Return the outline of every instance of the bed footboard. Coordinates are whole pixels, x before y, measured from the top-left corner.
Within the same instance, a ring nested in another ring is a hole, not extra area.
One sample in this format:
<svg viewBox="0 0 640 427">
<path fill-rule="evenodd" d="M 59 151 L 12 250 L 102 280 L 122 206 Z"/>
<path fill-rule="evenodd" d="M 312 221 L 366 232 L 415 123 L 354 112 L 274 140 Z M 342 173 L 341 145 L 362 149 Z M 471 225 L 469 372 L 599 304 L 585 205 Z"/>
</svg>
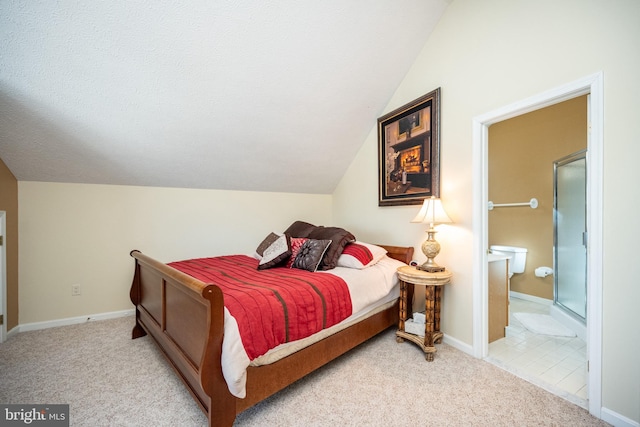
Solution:
<svg viewBox="0 0 640 427">
<path fill-rule="evenodd" d="M 232 425 L 236 414 L 236 398 L 230 394 L 222 374 L 221 357 L 224 321 L 224 309 L 222 292 L 217 286 L 204 283 L 134 250 L 130 254 L 136 260 L 134 277 L 130 293 L 130 298 L 136 308 L 136 323 L 132 332 L 133 339 L 150 334 L 201 408 L 208 416 L 210 425 Z"/>
</svg>

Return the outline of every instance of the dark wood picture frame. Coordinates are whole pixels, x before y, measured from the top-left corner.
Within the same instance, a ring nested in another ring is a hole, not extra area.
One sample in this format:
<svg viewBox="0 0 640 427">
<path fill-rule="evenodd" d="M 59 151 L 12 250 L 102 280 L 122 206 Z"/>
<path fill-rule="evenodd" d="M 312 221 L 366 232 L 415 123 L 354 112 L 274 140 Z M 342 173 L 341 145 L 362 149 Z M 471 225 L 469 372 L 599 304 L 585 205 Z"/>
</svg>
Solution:
<svg viewBox="0 0 640 427">
<path fill-rule="evenodd" d="M 440 87 L 423 96 L 383 116 L 378 119 L 378 144 L 379 206 L 413 205 L 422 204 L 424 199 L 431 196 L 440 197 L 440 167 L 439 163 L 440 143 Z"/>
</svg>

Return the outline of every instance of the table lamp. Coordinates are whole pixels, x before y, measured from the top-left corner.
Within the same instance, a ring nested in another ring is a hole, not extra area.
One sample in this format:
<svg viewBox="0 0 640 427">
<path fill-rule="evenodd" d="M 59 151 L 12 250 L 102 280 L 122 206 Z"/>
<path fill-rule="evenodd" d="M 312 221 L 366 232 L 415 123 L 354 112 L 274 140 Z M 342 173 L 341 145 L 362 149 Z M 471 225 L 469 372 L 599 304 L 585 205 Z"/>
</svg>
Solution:
<svg viewBox="0 0 640 427">
<path fill-rule="evenodd" d="M 425 199 L 423 204 L 419 212 L 411 222 L 414 223 L 429 223 L 429 229 L 427 230 L 428 236 L 422 245 L 422 250 L 427 258 L 426 262 L 416 267 L 418 269 L 429 272 L 441 272 L 446 269 L 438 265 L 433 259 L 440 253 L 440 244 L 435 240 L 434 235 L 437 231 L 433 226 L 443 223 L 451 223 L 452 221 L 443 209 L 441 200 L 432 196 L 429 198 Z"/>
</svg>

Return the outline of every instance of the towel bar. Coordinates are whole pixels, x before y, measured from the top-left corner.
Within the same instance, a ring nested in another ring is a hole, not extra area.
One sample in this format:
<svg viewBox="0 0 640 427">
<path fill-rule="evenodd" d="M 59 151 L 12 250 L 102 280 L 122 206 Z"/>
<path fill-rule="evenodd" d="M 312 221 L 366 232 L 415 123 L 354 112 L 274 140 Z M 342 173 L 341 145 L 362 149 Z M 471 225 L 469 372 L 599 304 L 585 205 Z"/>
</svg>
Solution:
<svg viewBox="0 0 640 427">
<path fill-rule="evenodd" d="M 519 203 L 496 204 L 495 204 L 491 201 L 488 202 L 488 209 L 491 210 L 496 207 L 506 207 L 525 206 L 529 206 L 533 209 L 536 209 L 538 206 L 538 201 L 536 198 L 532 198 L 529 202 Z"/>
</svg>

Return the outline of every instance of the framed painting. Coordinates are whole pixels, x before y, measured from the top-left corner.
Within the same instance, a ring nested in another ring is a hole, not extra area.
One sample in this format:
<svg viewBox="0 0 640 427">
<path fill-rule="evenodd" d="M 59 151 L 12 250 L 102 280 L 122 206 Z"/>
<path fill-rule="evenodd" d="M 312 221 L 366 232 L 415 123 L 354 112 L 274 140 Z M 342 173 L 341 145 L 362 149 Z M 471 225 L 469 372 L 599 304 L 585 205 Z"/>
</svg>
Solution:
<svg viewBox="0 0 640 427">
<path fill-rule="evenodd" d="M 440 151 L 439 131 L 440 127 L 440 87 L 433 91 L 379 118 L 378 123 L 378 144 L 379 206 L 412 205 L 422 204 L 424 199 L 431 196 L 440 197 L 439 155 Z"/>
</svg>

